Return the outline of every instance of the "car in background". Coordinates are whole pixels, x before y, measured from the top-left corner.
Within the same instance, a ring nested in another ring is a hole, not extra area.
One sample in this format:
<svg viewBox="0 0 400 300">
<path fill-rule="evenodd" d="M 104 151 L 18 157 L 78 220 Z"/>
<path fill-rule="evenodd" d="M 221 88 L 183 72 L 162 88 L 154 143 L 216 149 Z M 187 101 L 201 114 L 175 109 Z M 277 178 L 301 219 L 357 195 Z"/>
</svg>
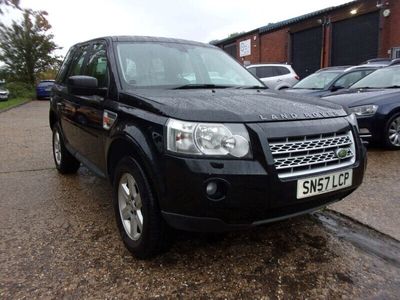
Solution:
<svg viewBox="0 0 400 300">
<path fill-rule="evenodd" d="M 271 89 L 280 90 L 286 89 L 291 87 L 299 81 L 299 77 L 294 70 L 291 65 L 285 64 L 256 64 L 247 66 L 247 68 L 250 72 L 261 80 L 265 85 Z"/>
<path fill-rule="evenodd" d="M 348 69 L 349 70 L 355 69 L 357 68 L 359 69 L 364 68 L 368 68 L 373 67 L 380 68 L 395 65 L 400 63 L 400 59 L 382 58 L 378 58 L 374 59 L 371 59 L 364 62 L 356 66 L 354 66 Z"/>
<path fill-rule="evenodd" d="M 9 98 L 9 91 L 4 87 L 0 86 L 0 101 L 7 101 Z"/>
<path fill-rule="evenodd" d="M 311 96 L 320 97 L 326 96 L 341 89 L 344 89 L 349 87 L 358 81 L 381 67 L 370 65 L 372 66 L 359 68 L 358 66 L 354 67 L 343 66 L 337 67 L 330 67 L 322 69 L 308 76 L 296 84 L 291 88 L 286 90 L 285 92 L 306 94 Z"/>
<path fill-rule="evenodd" d="M 388 148 L 400 150 L 400 63 L 395 65 L 379 69 L 365 77 L 347 89 L 340 91 L 322 99 L 349 107 L 349 111 L 355 114 L 357 118 L 359 126 L 359 133 L 362 139 L 368 141 L 380 144 Z"/>
<path fill-rule="evenodd" d="M 55 81 L 53 80 L 42 80 L 37 84 L 36 89 L 36 98 L 40 100 L 41 99 L 49 99 L 51 95 L 51 90 L 53 86 Z"/>
</svg>

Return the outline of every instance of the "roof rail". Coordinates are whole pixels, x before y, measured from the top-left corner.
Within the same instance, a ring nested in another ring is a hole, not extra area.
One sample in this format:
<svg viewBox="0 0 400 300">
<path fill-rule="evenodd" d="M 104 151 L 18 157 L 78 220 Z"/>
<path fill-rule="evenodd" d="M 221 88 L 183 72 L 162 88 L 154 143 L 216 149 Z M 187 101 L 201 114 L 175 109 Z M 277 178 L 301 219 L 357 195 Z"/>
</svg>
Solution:
<svg viewBox="0 0 400 300">
<path fill-rule="evenodd" d="M 393 59 L 389 65 L 387 66 L 400 65 L 400 58 L 396 58 L 398 59 Z"/>
<path fill-rule="evenodd" d="M 363 64 L 367 64 L 382 63 L 388 62 L 389 64 L 391 61 L 391 59 L 389 58 L 376 58 L 374 59 L 370 59 L 362 63 Z"/>
</svg>

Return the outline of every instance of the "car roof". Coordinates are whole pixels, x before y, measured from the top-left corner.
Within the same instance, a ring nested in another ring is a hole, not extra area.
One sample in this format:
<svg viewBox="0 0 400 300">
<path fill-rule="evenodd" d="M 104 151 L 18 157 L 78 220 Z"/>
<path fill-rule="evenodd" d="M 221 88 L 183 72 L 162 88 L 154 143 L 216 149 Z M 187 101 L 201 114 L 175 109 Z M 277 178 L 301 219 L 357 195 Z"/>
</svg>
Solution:
<svg viewBox="0 0 400 300">
<path fill-rule="evenodd" d="M 266 63 L 264 64 L 253 64 L 246 66 L 247 68 L 252 67 L 267 66 L 276 66 L 291 67 L 291 65 L 290 64 L 280 63 Z"/>
<path fill-rule="evenodd" d="M 105 40 L 111 42 L 138 42 L 171 43 L 175 43 L 192 45 L 221 49 L 211 44 L 208 44 L 195 41 L 180 39 L 163 37 L 141 36 L 104 36 L 106 37 L 101 37 L 93 39 L 83 42 L 75 44 L 75 46 L 82 45 L 80 44 L 85 44 L 102 40 Z"/>
<path fill-rule="evenodd" d="M 353 66 L 346 69 L 346 72 L 359 69 L 370 69 L 375 70 L 381 68 L 389 66 L 386 64 L 363 64 L 361 65 Z"/>
<path fill-rule="evenodd" d="M 352 66 L 334 66 L 332 67 L 328 67 L 317 70 L 315 73 L 326 72 L 343 71 L 343 72 L 350 67 Z"/>
<path fill-rule="evenodd" d="M 400 64 L 400 58 L 396 58 L 398 59 L 393 59 L 391 63 L 390 62 L 389 66 L 398 65 Z"/>
<path fill-rule="evenodd" d="M 388 64 L 393 60 L 390 58 L 376 58 L 374 59 L 370 59 L 360 64 L 363 64 L 361 65 L 368 64 Z"/>
<path fill-rule="evenodd" d="M 400 68 L 400 62 L 399 64 L 391 65 L 384 68 L 387 69 L 389 68 L 390 69 L 396 68 Z"/>
</svg>

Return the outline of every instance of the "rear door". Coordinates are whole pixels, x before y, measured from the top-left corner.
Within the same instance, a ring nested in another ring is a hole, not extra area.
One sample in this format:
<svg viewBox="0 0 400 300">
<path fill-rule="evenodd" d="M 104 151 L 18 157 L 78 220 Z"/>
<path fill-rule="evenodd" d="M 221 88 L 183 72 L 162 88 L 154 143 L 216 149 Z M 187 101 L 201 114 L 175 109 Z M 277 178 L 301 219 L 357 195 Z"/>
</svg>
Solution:
<svg viewBox="0 0 400 300">
<path fill-rule="evenodd" d="M 106 44 L 102 42 L 91 44 L 91 49 L 82 69 L 80 73 L 87 76 L 95 77 L 98 82 L 99 93 L 95 95 L 84 96 L 80 95 L 73 95 L 76 111 L 74 120 L 74 124 L 77 129 L 77 136 L 78 142 L 76 149 L 82 157 L 82 161 L 94 170 L 101 174 L 105 169 L 104 138 L 106 131 L 103 127 L 104 102 L 108 96 L 109 78 L 109 70 L 108 65 Z"/>
<path fill-rule="evenodd" d="M 274 87 L 278 84 L 276 76 L 278 75 L 274 66 L 258 66 L 260 67 L 256 67 L 256 75 L 270 88 L 276 88 Z"/>
<path fill-rule="evenodd" d="M 58 113 L 60 116 L 60 125 L 62 129 L 64 141 L 68 149 L 73 153 L 75 153 L 79 147 L 80 142 L 76 125 L 79 121 L 79 113 L 78 115 L 79 102 L 77 97 L 68 93 L 68 86 L 67 88 L 68 77 L 75 75 L 80 75 L 83 69 L 84 63 L 87 58 L 89 49 L 89 44 L 77 46 L 72 52 L 67 68 L 62 75 L 62 77 L 54 88 L 54 101 L 56 102 Z"/>
</svg>

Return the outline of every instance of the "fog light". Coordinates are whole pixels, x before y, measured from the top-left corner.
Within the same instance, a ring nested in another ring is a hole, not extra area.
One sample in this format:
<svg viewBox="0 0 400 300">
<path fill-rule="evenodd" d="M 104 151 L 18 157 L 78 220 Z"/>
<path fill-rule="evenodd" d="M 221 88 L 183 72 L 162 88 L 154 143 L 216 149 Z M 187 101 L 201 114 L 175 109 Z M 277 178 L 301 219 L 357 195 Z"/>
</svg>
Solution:
<svg viewBox="0 0 400 300">
<path fill-rule="evenodd" d="M 211 181 L 211 182 L 208 183 L 206 187 L 206 191 L 207 195 L 211 196 L 215 195 L 218 189 L 218 186 L 216 182 Z"/>
</svg>

